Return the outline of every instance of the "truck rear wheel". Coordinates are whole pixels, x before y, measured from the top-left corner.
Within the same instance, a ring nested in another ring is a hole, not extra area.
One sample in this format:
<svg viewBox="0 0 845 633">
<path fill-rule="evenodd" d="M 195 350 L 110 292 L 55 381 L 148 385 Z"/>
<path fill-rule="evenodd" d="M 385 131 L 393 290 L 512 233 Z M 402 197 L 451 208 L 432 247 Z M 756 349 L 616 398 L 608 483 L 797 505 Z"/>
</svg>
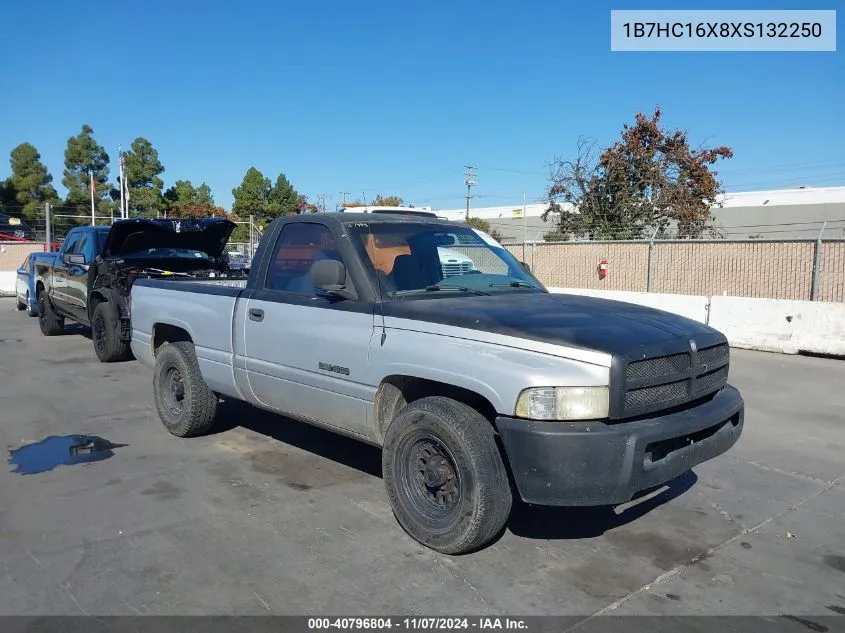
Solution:
<svg viewBox="0 0 845 633">
<path fill-rule="evenodd" d="M 116 306 L 107 300 L 96 305 L 93 314 L 91 324 L 95 352 L 100 362 L 113 362 L 129 360 L 132 356 L 129 342 L 120 339 L 120 318 Z"/>
<path fill-rule="evenodd" d="M 423 545 L 445 554 L 458 554 L 473 551 L 489 543 L 504 527 L 511 510 L 512 499 L 508 476 L 496 443 L 493 428 L 483 416 L 468 406 L 448 398 L 436 396 L 414 401 L 399 411 L 386 430 L 383 451 L 383 474 L 386 490 L 396 519 L 408 534 Z"/>
<path fill-rule="evenodd" d="M 178 437 L 191 437 L 207 433 L 213 424 L 218 402 L 217 396 L 208 388 L 200 372 L 193 344 L 189 342 L 164 343 L 157 355 L 153 380 L 156 407 L 161 421 L 170 433 Z"/>
<path fill-rule="evenodd" d="M 39 326 L 41 331 L 44 336 L 55 336 L 61 334 L 64 329 L 64 319 L 56 314 L 53 310 L 45 291 L 43 289 L 38 295 L 38 312 Z"/>
</svg>

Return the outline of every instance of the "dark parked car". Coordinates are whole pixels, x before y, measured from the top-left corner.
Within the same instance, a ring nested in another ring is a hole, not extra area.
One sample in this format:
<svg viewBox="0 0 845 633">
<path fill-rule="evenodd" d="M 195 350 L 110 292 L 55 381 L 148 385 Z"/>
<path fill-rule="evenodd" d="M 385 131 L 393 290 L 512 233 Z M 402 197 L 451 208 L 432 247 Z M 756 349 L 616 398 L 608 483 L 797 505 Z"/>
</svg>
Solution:
<svg viewBox="0 0 845 633">
<path fill-rule="evenodd" d="M 0 214 L 0 241 L 4 240 L 9 241 L 35 241 L 35 232 L 30 225 L 20 218 L 4 214 Z"/>
<path fill-rule="evenodd" d="M 213 274 L 228 275 L 228 268 L 223 256 L 223 250 L 235 224 L 225 219 L 213 218 L 198 220 L 151 219 L 138 218 L 117 221 L 110 227 L 76 227 L 68 233 L 59 251 L 43 262 L 37 259 L 35 286 L 40 328 L 45 336 L 57 335 L 63 331 L 66 318 L 91 327 L 96 355 L 103 363 L 131 359 L 129 343 L 131 333 L 129 293 L 134 280 L 140 277 L 155 278 L 188 278 L 205 277 Z"/>
</svg>

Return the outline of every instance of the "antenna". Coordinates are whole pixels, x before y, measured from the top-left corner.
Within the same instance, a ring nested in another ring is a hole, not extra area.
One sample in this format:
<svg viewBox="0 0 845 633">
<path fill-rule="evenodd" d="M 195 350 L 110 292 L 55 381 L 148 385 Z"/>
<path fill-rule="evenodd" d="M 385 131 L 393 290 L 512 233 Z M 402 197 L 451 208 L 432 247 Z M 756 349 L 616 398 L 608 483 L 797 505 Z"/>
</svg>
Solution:
<svg viewBox="0 0 845 633">
<path fill-rule="evenodd" d="M 469 165 L 464 166 L 467 171 L 465 177 L 465 183 L 467 187 L 466 202 L 466 220 L 469 220 L 470 204 L 470 200 L 473 196 L 471 194 L 471 188 L 477 184 L 477 182 L 472 171 L 477 167 Z"/>
</svg>

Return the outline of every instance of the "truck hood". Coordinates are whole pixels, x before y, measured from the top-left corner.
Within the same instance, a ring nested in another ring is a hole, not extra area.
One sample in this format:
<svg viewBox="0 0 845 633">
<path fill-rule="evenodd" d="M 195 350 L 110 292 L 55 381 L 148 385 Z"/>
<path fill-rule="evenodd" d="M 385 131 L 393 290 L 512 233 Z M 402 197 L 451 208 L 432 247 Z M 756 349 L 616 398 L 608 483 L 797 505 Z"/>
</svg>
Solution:
<svg viewBox="0 0 845 633">
<path fill-rule="evenodd" d="M 491 296 L 465 296 L 437 298 L 411 298 L 382 304 L 387 326 L 392 318 L 414 320 L 477 330 L 614 355 L 636 356 L 648 349 L 686 345 L 691 338 L 695 338 L 700 347 L 725 341 L 724 336 L 712 328 L 679 315 L 629 303 L 590 297 L 552 293 L 532 294 L 524 292 Z"/>
<path fill-rule="evenodd" d="M 103 257 L 120 257 L 153 248 L 171 248 L 195 250 L 205 253 L 211 258 L 220 258 L 226 244 L 236 224 L 224 218 L 182 219 L 156 219 L 137 218 L 116 221 L 109 232 L 103 253 Z"/>
</svg>

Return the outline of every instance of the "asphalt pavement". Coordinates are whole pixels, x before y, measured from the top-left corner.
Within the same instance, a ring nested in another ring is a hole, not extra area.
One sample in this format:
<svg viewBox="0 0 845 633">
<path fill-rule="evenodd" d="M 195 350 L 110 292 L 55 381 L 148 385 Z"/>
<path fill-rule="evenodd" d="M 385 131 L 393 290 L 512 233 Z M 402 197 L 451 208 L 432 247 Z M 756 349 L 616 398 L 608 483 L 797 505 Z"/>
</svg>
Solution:
<svg viewBox="0 0 845 633">
<path fill-rule="evenodd" d="M 730 381 L 740 389 L 747 403 L 745 434 L 728 453 L 695 469 L 643 500 L 615 509 L 547 509 L 518 506 L 502 539 L 478 553 L 457 557 L 439 555 L 410 540 L 396 523 L 384 496 L 378 449 L 247 406 L 226 403 L 215 434 L 183 441 L 168 434 L 154 413 L 151 372 L 137 363 L 101 364 L 96 360 L 88 332 L 76 326 L 60 337 L 43 338 L 35 319 L 14 311 L 12 299 L 1 299 L 0 314 L 0 442 L 13 462 L 0 472 L 0 615 L 393 614 L 423 615 L 496 614 L 591 616 L 597 614 L 798 614 L 807 629 L 813 617 L 845 613 L 845 361 L 734 350 Z M 72 463 L 52 468 L 54 455 L 68 456 L 61 436 L 94 435 L 111 444 L 83 447 Z"/>
</svg>

